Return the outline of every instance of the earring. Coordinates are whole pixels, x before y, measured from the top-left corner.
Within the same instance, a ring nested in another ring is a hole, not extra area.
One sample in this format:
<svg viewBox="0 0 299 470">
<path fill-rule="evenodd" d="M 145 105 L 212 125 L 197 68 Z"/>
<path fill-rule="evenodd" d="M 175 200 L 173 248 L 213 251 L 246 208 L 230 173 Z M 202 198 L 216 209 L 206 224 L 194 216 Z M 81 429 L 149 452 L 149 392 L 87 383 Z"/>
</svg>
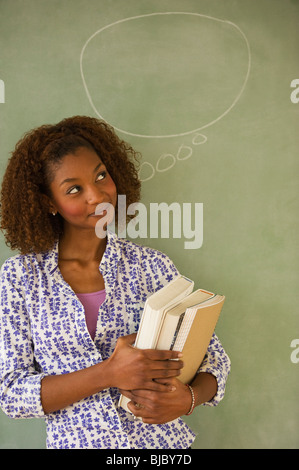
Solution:
<svg viewBox="0 0 299 470">
<path fill-rule="evenodd" d="M 56 216 L 56 212 L 53 211 L 52 214 L 54 216 Z"/>
</svg>

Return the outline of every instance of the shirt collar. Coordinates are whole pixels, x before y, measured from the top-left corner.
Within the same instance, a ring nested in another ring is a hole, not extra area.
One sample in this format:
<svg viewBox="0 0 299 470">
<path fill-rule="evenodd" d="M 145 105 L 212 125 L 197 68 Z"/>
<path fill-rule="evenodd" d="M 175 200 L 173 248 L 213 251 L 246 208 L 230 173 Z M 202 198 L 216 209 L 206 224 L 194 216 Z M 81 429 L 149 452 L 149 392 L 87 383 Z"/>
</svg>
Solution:
<svg viewBox="0 0 299 470">
<path fill-rule="evenodd" d="M 99 268 L 103 276 L 110 273 L 116 267 L 121 256 L 120 240 L 115 233 L 107 230 L 107 242 L 105 250 Z M 49 250 L 38 255 L 38 258 L 41 258 L 42 263 L 46 270 L 51 274 L 55 272 L 58 267 L 58 263 L 59 241 L 56 241 L 52 249 Z"/>
<path fill-rule="evenodd" d="M 116 277 L 116 269 L 121 256 L 120 240 L 115 233 L 111 232 L 112 231 L 107 231 L 107 242 L 105 250 L 99 268 L 104 278 L 108 276 Z"/>
</svg>

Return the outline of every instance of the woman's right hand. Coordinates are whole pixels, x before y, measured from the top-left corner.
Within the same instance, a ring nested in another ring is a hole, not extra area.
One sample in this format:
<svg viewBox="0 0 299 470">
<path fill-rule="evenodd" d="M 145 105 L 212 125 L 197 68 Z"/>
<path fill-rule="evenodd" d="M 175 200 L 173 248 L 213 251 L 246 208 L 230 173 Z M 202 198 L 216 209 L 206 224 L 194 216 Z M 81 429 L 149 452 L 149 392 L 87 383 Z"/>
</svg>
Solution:
<svg viewBox="0 0 299 470">
<path fill-rule="evenodd" d="M 56 375 L 50 375 L 43 378 L 41 382 L 41 398 L 43 409 L 46 414 L 62 409 L 86 397 L 94 394 L 109 387 L 116 387 L 125 390 L 134 390 L 139 389 L 161 391 L 172 391 L 172 386 L 156 382 L 152 379 L 160 379 L 178 376 L 183 365 L 182 361 L 168 359 L 177 359 L 181 354 L 173 351 L 143 350 L 134 348 L 133 344 L 136 338 L 136 334 L 120 337 L 117 342 L 115 350 L 110 358 L 96 364 L 87 368 L 64 374 Z"/>
<path fill-rule="evenodd" d="M 115 387 L 126 390 L 143 389 L 161 391 L 165 391 L 165 385 L 155 382 L 154 379 L 161 379 L 179 376 L 180 370 L 183 366 L 182 360 L 169 360 L 172 359 L 178 359 L 182 356 L 181 353 L 173 351 L 165 351 L 149 349 L 139 349 L 132 347 L 136 338 L 136 334 L 132 334 L 125 336 L 119 338 L 112 356 L 108 359 L 109 365 L 108 369 L 111 383 L 110 387 Z"/>
</svg>

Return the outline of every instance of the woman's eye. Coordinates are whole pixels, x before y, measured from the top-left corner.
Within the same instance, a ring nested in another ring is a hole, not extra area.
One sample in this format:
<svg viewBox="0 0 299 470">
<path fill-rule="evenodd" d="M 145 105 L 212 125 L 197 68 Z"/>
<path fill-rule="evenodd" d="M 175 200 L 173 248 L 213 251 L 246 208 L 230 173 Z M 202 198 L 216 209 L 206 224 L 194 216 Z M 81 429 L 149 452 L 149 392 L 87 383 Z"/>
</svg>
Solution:
<svg viewBox="0 0 299 470">
<path fill-rule="evenodd" d="M 79 186 L 74 186 L 70 188 L 67 192 L 67 194 L 76 194 L 79 190 L 80 189 Z"/>
<path fill-rule="evenodd" d="M 96 180 L 98 181 L 103 180 L 106 176 L 107 172 L 106 171 L 102 171 L 102 172 L 98 174 Z"/>
</svg>

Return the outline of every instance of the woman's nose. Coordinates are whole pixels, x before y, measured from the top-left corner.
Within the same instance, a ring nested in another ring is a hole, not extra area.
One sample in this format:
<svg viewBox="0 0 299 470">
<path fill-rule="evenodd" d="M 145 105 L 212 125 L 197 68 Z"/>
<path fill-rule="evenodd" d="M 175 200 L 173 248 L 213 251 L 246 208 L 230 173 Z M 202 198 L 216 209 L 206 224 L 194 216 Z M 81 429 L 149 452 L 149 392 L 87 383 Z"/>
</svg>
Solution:
<svg viewBox="0 0 299 470">
<path fill-rule="evenodd" d="M 94 186 L 89 186 L 86 192 L 86 199 L 89 204 L 97 205 L 98 204 L 104 201 L 105 195 L 103 191 L 98 187 Z"/>
</svg>

